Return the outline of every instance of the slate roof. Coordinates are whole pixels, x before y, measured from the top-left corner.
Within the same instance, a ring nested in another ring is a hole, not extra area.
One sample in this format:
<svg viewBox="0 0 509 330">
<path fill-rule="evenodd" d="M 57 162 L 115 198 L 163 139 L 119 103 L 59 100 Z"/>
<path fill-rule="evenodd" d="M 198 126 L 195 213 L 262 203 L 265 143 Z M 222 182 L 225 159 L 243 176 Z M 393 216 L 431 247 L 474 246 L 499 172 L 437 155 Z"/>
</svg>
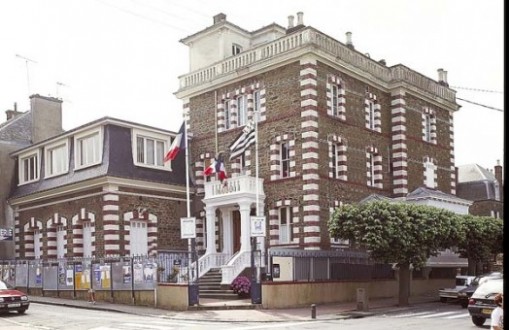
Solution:
<svg viewBox="0 0 509 330">
<path fill-rule="evenodd" d="M 29 142 L 31 141 L 32 119 L 32 115 L 31 111 L 28 111 L 0 124 L 0 140 L 7 141 L 24 141 Z"/>
<path fill-rule="evenodd" d="M 458 174 L 457 195 L 461 197 L 472 201 L 489 200 L 495 200 L 497 190 L 500 184 L 493 173 L 477 164 L 470 164 L 466 165 L 458 166 Z"/>
<path fill-rule="evenodd" d="M 470 182 L 477 181 L 495 181 L 496 179 L 493 173 L 484 168 L 477 164 L 470 164 L 458 166 L 458 183 Z"/>
<path fill-rule="evenodd" d="M 101 163 L 97 165 L 75 171 L 74 168 L 74 147 L 72 139 L 70 140 L 69 161 L 69 169 L 68 173 L 55 177 L 45 178 L 45 162 L 41 160 L 40 179 L 35 182 L 13 187 L 10 198 L 16 198 L 88 180 L 106 176 L 129 179 L 147 181 L 164 184 L 179 185 L 185 185 L 185 152 L 180 152 L 175 160 L 172 161 L 172 172 L 168 171 L 136 166 L 135 166 L 132 158 L 131 137 L 131 128 L 110 123 L 104 126 L 103 153 L 103 159 Z M 51 138 L 51 140 L 58 139 L 59 136 Z M 87 126 L 94 127 L 93 125 L 90 124 L 79 127 Z M 67 135 L 68 131 L 58 136 Z M 130 124 L 129 122 L 120 121 L 125 124 Z M 92 122 L 97 123 L 101 120 Z M 40 156 L 44 157 L 43 152 Z M 43 144 L 37 144 L 42 147 Z"/>
<path fill-rule="evenodd" d="M 461 204 L 466 204 L 470 205 L 470 202 L 464 199 L 458 197 L 454 195 L 448 194 L 438 190 L 431 189 L 424 187 L 420 187 L 409 193 L 406 197 L 407 201 L 411 200 L 424 199 L 433 199 L 445 201 L 453 202 Z"/>
</svg>

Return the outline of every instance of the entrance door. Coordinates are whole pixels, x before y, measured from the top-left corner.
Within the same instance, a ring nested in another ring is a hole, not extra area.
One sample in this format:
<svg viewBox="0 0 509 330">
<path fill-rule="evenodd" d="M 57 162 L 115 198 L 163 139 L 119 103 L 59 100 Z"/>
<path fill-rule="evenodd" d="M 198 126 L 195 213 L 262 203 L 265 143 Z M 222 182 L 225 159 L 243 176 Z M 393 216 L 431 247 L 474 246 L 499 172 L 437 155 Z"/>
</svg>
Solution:
<svg viewBox="0 0 509 330">
<path fill-rule="evenodd" d="M 241 222 L 240 211 L 236 210 L 232 212 L 233 232 L 233 253 L 235 253 L 239 251 L 241 247 Z"/>
</svg>

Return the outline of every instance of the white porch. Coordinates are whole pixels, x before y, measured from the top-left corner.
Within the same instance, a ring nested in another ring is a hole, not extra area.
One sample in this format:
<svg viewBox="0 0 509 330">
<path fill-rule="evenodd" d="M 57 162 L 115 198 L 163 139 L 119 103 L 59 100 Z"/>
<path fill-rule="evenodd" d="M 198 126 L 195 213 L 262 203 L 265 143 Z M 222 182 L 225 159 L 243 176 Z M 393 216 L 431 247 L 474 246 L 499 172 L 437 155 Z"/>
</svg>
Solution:
<svg viewBox="0 0 509 330">
<path fill-rule="evenodd" d="M 263 215 L 265 195 L 263 188 L 263 179 L 244 175 L 226 179 L 223 183 L 217 181 L 205 182 L 205 194 L 203 201 L 205 205 L 206 215 L 205 241 L 206 253 L 198 259 L 199 278 L 213 268 L 221 268 L 222 278 L 221 284 L 229 284 L 247 267 L 251 267 L 251 234 L 250 215 L 256 215 L 258 204 L 259 215 Z M 219 221 L 220 252 L 216 246 L 216 217 Z M 261 238 L 256 238 L 257 250 L 265 251 L 265 241 Z"/>
</svg>

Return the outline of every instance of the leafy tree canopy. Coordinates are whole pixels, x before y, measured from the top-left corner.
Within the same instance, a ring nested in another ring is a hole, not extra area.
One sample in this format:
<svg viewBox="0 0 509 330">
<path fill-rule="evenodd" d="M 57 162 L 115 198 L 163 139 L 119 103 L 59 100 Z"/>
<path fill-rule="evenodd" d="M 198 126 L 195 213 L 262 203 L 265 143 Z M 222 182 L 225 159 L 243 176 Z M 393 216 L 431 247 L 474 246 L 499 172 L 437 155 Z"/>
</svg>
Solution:
<svg viewBox="0 0 509 330">
<path fill-rule="evenodd" d="M 503 252 L 503 220 L 491 217 L 483 216 L 462 215 L 458 218 L 460 233 L 460 237 L 457 246 L 461 256 L 475 262 L 483 262 L 492 260 L 492 259 L 495 254 Z"/>
</svg>

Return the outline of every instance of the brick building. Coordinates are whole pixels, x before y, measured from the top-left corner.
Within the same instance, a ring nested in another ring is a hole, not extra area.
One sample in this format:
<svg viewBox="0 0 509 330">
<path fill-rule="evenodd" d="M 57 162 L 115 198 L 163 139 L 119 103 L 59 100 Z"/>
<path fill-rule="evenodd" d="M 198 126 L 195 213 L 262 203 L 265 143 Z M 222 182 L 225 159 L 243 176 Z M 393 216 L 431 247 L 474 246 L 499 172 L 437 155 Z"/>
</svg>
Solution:
<svg viewBox="0 0 509 330">
<path fill-rule="evenodd" d="M 10 158 L 10 153 L 59 134 L 63 132 L 62 123 L 62 101 L 52 97 L 46 97 L 36 94 L 29 96 L 30 102 L 30 109 L 27 111 L 18 111 L 16 102 L 13 108 L 6 111 L 6 121 L 0 124 L 0 174 L 1 178 L 0 191 L 0 230 L 8 232 L 13 234 L 4 236 L 0 234 L 0 259 L 14 259 L 15 255 L 15 249 L 13 235 L 14 222 L 12 209 L 7 202 L 15 176 L 15 162 Z"/>
<path fill-rule="evenodd" d="M 15 257 L 21 259 L 48 259 L 142 255 L 155 256 L 159 249 L 187 249 L 187 241 L 180 239 L 180 219 L 186 211 L 185 156 L 179 155 L 174 161 L 163 163 L 163 157 L 176 133 L 112 118 L 106 117 L 35 143 L 11 153 L 16 168 L 9 203 L 14 217 L 15 239 Z"/>
<path fill-rule="evenodd" d="M 387 66 L 385 60 L 377 61 L 356 50 L 348 31 L 345 44 L 303 22 L 303 14 L 299 11 L 295 25 L 293 16 L 289 16 L 287 29 L 275 23 L 253 31 L 248 31 L 228 21 L 223 13 L 214 16 L 212 25 L 180 41 L 189 47 L 190 72 L 180 76 L 180 87 L 175 96 L 182 100 L 188 129 L 193 135 L 190 161 L 193 165 L 198 200 L 202 199 L 203 207 L 196 205 L 198 229 L 197 248 L 203 251 L 201 274 L 212 267 L 223 266 L 223 283 L 227 283 L 245 266 L 249 265 L 250 233 L 249 215 L 266 216 L 266 237 L 256 239 L 260 249 L 287 248 L 310 250 L 327 250 L 340 248 L 342 242 L 333 240 L 328 236 L 327 223 L 331 210 L 342 203 L 357 202 L 373 194 L 403 199 L 411 192 L 421 187 L 452 195 L 456 195 L 456 179 L 454 157 L 453 114 L 459 109 L 454 91 L 448 87 L 446 70 L 438 69 L 438 82 L 400 64 Z M 257 117 L 258 150 L 253 144 L 242 156 L 229 160 L 229 147 L 245 126 Z M 223 182 L 204 176 L 204 170 L 218 154 L 224 159 L 229 178 Z"/>
</svg>

